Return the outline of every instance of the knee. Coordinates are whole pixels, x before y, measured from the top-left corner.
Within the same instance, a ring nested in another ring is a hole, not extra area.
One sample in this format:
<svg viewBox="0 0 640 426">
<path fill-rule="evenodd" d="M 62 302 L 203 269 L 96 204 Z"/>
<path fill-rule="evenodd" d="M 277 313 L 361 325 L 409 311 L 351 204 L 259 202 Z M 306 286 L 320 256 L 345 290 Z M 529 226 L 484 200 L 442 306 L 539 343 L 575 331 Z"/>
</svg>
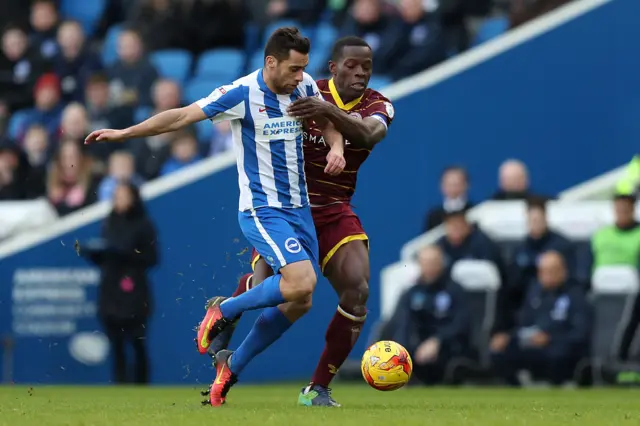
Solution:
<svg viewBox="0 0 640 426">
<path fill-rule="evenodd" d="M 366 314 L 366 306 L 369 295 L 369 288 L 368 281 L 363 277 L 359 277 L 349 280 L 345 280 L 344 284 L 340 286 L 343 290 L 339 296 L 340 300 L 340 305 L 345 309 L 350 311 L 355 315 L 361 316 Z"/>
<path fill-rule="evenodd" d="M 311 266 L 309 268 L 305 268 L 292 276 L 286 277 L 293 297 L 293 300 L 300 301 L 300 304 L 305 304 L 307 300 L 310 306 L 311 297 L 315 289 L 317 278 L 315 272 Z"/>
</svg>

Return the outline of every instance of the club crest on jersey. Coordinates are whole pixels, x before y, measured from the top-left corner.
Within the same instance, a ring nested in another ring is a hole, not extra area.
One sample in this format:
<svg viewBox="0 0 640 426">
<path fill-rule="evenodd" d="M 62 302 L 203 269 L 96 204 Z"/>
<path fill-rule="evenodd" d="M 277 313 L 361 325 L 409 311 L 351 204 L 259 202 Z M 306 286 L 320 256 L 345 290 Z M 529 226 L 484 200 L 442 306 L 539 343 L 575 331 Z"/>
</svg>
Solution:
<svg viewBox="0 0 640 426">
<path fill-rule="evenodd" d="M 391 120 L 392 119 L 393 119 L 395 111 L 393 105 L 389 102 L 385 102 L 385 106 L 387 114 Z"/>
<path fill-rule="evenodd" d="M 285 247 L 287 251 L 293 254 L 299 253 L 302 249 L 302 248 L 298 240 L 294 238 L 288 238 L 285 242 Z"/>
</svg>

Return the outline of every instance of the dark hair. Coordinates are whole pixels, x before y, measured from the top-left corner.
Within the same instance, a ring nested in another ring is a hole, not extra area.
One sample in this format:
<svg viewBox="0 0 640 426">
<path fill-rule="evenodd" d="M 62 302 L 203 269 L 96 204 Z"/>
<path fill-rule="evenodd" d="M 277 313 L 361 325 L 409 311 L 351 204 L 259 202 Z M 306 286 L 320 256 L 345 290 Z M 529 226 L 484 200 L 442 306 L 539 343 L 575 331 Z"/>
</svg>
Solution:
<svg viewBox="0 0 640 426">
<path fill-rule="evenodd" d="M 441 180 L 443 179 L 445 175 L 451 172 L 456 172 L 462 174 L 466 182 L 467 181 L 468 183 L 468 178 L 469 178 L 467 170 L 464 167 L 456 165 L 451 165 L 453 166 L 449 166 L 445 167 L 441 174 Z"/>
<path fill-rule="evenodd" d="M 536 196 L 532 196 L 527 198 L 526 202 L 527 208 L 528 211 L 536 209 L 538 209 L 545 213 L 546 213 L 547 200 L 545 198 Z"/>
<path fill-rule="evenodd" d="M 276 29 L 274 32 L 269 38 L 265 47 L 264 58 L 268 56 L 273 56 L 279 61 L 289 59 L 291 49 L 302 54 L 308 54 L 310 50 L 310 43 L 309 39 L 301 34 L 298 28 L 292 27 L 285 27 Z"/>
<path fill-rule="evenodd" d="M 106 74 L 100 73 L 94 73 L 88 78 L 87 82 L 87 86 L 91 84 L 108 84 L 109 80 Z"/>
<path fill-rule="evenodd" d="M 26 37 L 28 35 L 28 31 L 24 26 L 17 23 L 9 23 L 3 28 L 2 33 L 3 35 L 10 31 L 19 31 L 23 33 Z"/>
<path fill-rule="evenodd" d="M 116 187 L 121 186 L 126 187 L 129 191 L 132 197 L 132 204 L 130 208 L 124 215 L 129 218 L 138 218 L 146 216 L 146 210 L 139 189 L 135 184 L 128 180 L 118 180 Z M 113 209 L 108 218 L 108 223 L 109 223 L 119 216 Z"/>
<path fill-rule="evenodd" d="M 56 0 L 33 0 L 31 3 L 32 7 L 38 4 L 48 4 L 52 6 L 57 12 L 57 4 Z"/>
<path fill-rule="evenodd" d="M 454 218 L 460 217 L 466 220 L 466 216 L 468 212 L 471 209 L 467 206 L 457 209 L 453 210 L 445 211 L 443 220 L 446 222 L 448 220 Z"/>
<path fill-rule="evenodd" d="M 626 201 L 630 203 L 635 203 L 637 199 L 636 195 L 634 194 L 622 193 L 616 192 L 613 197 L 614 201 L 620 200 L 621 201 Z"/>
<path fill-rule="evenodd" d="M 333 45 L 331 57 L 332 61 L 336 62 L 341 59 L 344 53 L 344 47 L 366 47 L 371 50 L 370 45 L 363 39 L 359 37 L 355 36 L 348 36 L 338 39 Z"/>
</svg>

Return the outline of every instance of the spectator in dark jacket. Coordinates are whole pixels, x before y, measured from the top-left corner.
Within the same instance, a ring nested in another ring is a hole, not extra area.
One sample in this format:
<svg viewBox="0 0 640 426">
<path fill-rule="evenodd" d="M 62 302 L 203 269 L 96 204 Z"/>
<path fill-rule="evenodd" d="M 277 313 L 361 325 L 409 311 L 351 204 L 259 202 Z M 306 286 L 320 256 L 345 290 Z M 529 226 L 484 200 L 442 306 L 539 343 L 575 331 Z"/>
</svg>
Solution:
<svg viewBox="0 0 640 426">
<path fill-rule="evenodd" d="M 421 0 L 401 0 L 399 8 L 400 16 L 391 23 L 383 38 L 385 44 L 378 49 L 376 61 L 380 73 L 389 75 L 395 79 L 401 79 L 426 69 L 446 59 L 446 49 L 445 40 L 439 17 L 435 14 L 427 12 Z"/>
<path fill-rule="evenodd" d="M 80 248 L 80 253 L 85 255 L 101 269 L 101 281 L 99 291 L 99 316 L 111 343 L 114 355 L 114 383 L 143 383 L 149 382 L 148 359 L 146 347 L 146 324 L 151 312 L 152 299 L 150 286 L 147 276 L 149 269 L 158 263 L 157 238 L 155 228 L 146 213 L 137 188 L 129 183 L 120 183 L 116 189 L 113 200 L 113 210 L 104 224 L 101 240 L 93 241 Z M 132 344 L 135 355 L 135 364 L 133 376 L 128 375 L 125 350 L 128 342 Z"/>
<path fill-rule="evenodd" d="M 42 57 L 48 60 L 54 57 L 58 50 L 58 46 L 56 42 L 56 35 L 59 18 L 55 0 L 35 0 L 32 4 L 30 16 L 30 22 L 33 31 L 30 38 L 32 46 L 37 49 Z"/>
<path fill-rule="evenodd" d="M 418 283 L 407 291 L 399 300 L 394 317 L 394 324 L 397 328 L 394 333 L 396 340 L 407 348 L 414 362 L 414 375 L 426 384 L 437 384 L 443 381 L 448 364 L 452 358 L 465 355 L 469 350 L 471 327 L 471 322 L 464 290 L 456 283 L 451 280 L 445 268 L 441 250 L 435 245 L 423 249 L 418 255 L 422 273 Z"/>
<path fill-rule="evenodd" d="M 447 267 L 450 268 L 458 260 L 465 259 L 486 260 L 495 264 L 499 271 L 502 283 L 506 282 L 506 270 L 499 247 L 481 230 L 476 226 L 469 223 L 465 216 L 465 210 L 447 212 L 444 223 L 445 227 L 445 235 L 436 243 L 443 251 Z"/>
<path fill-rule="evenodd" d="M 134 4 L 130 12 L 128 19 L 140 32 L 145 45 L 149 51 L 153 51 L 162 49 L 181 48 L 189 48 L 189 38 L 187 32 L 189 28 L 184 12 L 178 3 L 171 0 L 142 0 Z"/>
<path fill-rule="evenodd" d="M 118 61 L 107 70 L 110 80 L 111 100 L 118 106 L 152 106 L 151 87 L 158 76 L 157 72 L 145 54 L 142 40 L 138 32 L 128 29 L 121 33 L 118 40 Z"/>
<path fill-rule="evenodd" d="M 35 107 L 26 111 L 27 115 L 20 128 L 18 139 L 22 140 L 27 129 L 34 124 L 39 124 L 46 128 L 51 139 L 57 141 L 60 131 L 60 126 L 63 107 L 61 100 L 61 95 L 60 82 L 55 74 L 49 73 L 41 76 L 37 81 L 34 89 Z"/>
<path fill-rule="evenodd" d="M 13 111 L 23 109 L 33 105 L 33 87 L 36 81 L 48 68 L 47 64 L 38 52 L 29 46 L 27 34 L 23 28 L 11 25 L 4 29 L 2 40 L 2 51 L 0 55 L 0 98 L 5 106 Z"/>
<path fill-rule="evenodd" d="M 350 10 L 340 31 L 342 36 L 347 36 L 354 35 L 365 39 L 371 48 L 376 57 L 378 50 L 383 44 L 383 38 L 390 22 L 390 18 L 388 14 L 383 13 L 383 6 L 381 0 L 356 0 L 353 6 Z"/>
<path fill-rule="evenodd" d="M 85 44 L 85 36 L 82 26 L 77 21 L 66 21 L 59 27 L 57 38 L 60 49 L 54 60 L 53 68 L 56 75 L 60 78 L 64 103 L 75 101 L 80 102 L 84 101 L 84 88 L 90 76 L 102 69 L 102 64 L 100 59 L 97 54 L 91 52 Z"/>
<path fill-rule="evenodd" d="M 461 210 L 467 210 L 473 207 L 473 203 L 468 200 L 468 175 L 464 168 L 457 166 L 446 167 L 441 176 L 441 190 L 443 197 L 443 203 L 439 206 L 433 208 L 428 212 L 425 224 L 424 233 L 442 224 L 446 213 L 450 211 Z"/>
<path fill-rule="evenodd" d="M 569 276 L 575 279 L 576 259 L 576 249 L 574 244 L 563 236 L 549 229 L 546 214 L 546 199 L 538 197 L 533 197 L 527 200 L 528 226 L 528 234 L 524 241 L 514 251 L 512 261 L 509 266 L 507 282 L 502 286 L 498 302 L 495 327 L 492 333 L 503 333 L 513 327 L 516 316 L 522 305 L 531 284 L 537 280 L 537 269 L 540 256 L 547 251 L 555 251 L 561 254 L 567 267 Z"/>
<path fill-rule="evenodd" d="M 531 286 L 519 316 L 517 326 L 501 344 L 492 348 L 494 369 L 509 385 L 517 386 L 521 384 L 517 374 L 519 370 L 528 370 L 534 377 L 550 381 L 553 385 L 559 385 L 572 378 L 578 362 L 589 355 L 589 344 L 592 327 L 592 311 L 581 289 L 574 287 L 569 278 L 562 254 L 550 250 L 541 256 L 538 268 L 538 283 Z"/>
</svg>

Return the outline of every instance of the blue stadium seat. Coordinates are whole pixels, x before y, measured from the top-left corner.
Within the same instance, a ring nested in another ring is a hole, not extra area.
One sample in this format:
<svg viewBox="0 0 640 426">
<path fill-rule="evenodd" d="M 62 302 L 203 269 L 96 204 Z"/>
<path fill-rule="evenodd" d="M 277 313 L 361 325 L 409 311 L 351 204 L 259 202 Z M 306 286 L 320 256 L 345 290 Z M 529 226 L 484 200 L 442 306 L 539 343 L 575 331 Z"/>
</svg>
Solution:
<svg viewBox="0 0 640 426">
<path fill-rule="evenodd" d="M 264 31 L 263 36 L 263 46 L 265 45 L 267 40 L 273 32 L 277 29 L 281 27 L 296 27 L 300 29 L 304 33 L 304 29 L 302 29 L 297 21 L 288 19 L 284 19 L 282 20 L 276 21 L 267 26 Z"/>
<path fill-rule="evenodd" d="M 117 44 L 119 36 L 123 29 L 123 27 L 120 23 L 109 28 L 105 36 L 105 37 L 102 49 L 102 60 L 105 65 L 111 65 L 117 61 Z"/>
<path fill-rule="evenodd" d="M 87 35 L 88 36 L 92 36 L 105 11 L 107 4 L 107 0 L 62 0 L 60 4 L 60 11 L 63 17 L 79 21 L 82 25 Z"/>
<path fill-rule="evenodd" d="M 24 123 L 25 123 L 29 115 L 29 110 L 18 110 L 12 114 L 9 120 L 7 131 L 9 137 L 14 140 L 19 136 L 19 132 L 23 130 Z"/>
<path fill-rule="evenodd" d="M 372 76 L 369 82 L 369 87 L 375 90 L 379 90 L 391 84 L 392 80 L 389 78 L 385 76 Z"/>
<path fill-rule="evenodd" d="M 209 120 L 204 120 L 195 124 L 195 129 L 197 138 L 199 143 L 204 144 L 210 144 L 212 137 L 214 133 L 213 123 Z"/>
<path fill-rule="evenodd" d="M 181 84 L 186 81 L 190 73 L 193 60 L 192 54 L 186 50 L 178 49 L 168 49 L 154 52 L 149 56 L 152 63 L 156 68 L 160 76 L 166 78 L 174 80 Z"/>
<path fill-rule="evenodd" d="M 337 38 L 338 34 L 337 30 L 331 24 L 327 23 L 320 23 L 317 27 L 313 35 L 312 41 L 314 50 L 318 49 L 316 48 L 330 49 L 333 44 Z"/>
<path fill-rule="evenodd" d="M 256 51 L 252 56 L 249 62 L 248 68 L 247 72 L 250 73 L 258 69 L 263 67 L 264 63 L 264 53 L 261 49 L 261 51 Z"/>
<path fill-rule="evenodd" d="M 183 93 L 183 100 L 190 104 L 209 95 L 216 88 L 231 82 L 214 78 L 200 77 L 198 78 L 194 78 L 185 85 Z"/>
<path fill-rule="evenodd" d="M 475 37 L 473 42 L 473 46 L 477 46 L 501 35 L 507 32 L 509 27 L 509 23 L 507 18 L 501 17 L 495 17 L 486 19 L 479 29 Z"/>
<path fill-rule="evenodd" d="M 136 109 L 134 113 L 134 122 L 139 123 L 149 118 L 152 114 L 153 108 L 146 106 L 141 106 Z"/>
<path fill-rule="evenodd" d="M 243 51 L 239 49 L 223 48 L 210 50 L 202 53 L 198 61 L 195 72 L 195 77 L 214 77 L 231 82 L 240 76 L 243 70 L 245 59 Z"/>
</svg>

